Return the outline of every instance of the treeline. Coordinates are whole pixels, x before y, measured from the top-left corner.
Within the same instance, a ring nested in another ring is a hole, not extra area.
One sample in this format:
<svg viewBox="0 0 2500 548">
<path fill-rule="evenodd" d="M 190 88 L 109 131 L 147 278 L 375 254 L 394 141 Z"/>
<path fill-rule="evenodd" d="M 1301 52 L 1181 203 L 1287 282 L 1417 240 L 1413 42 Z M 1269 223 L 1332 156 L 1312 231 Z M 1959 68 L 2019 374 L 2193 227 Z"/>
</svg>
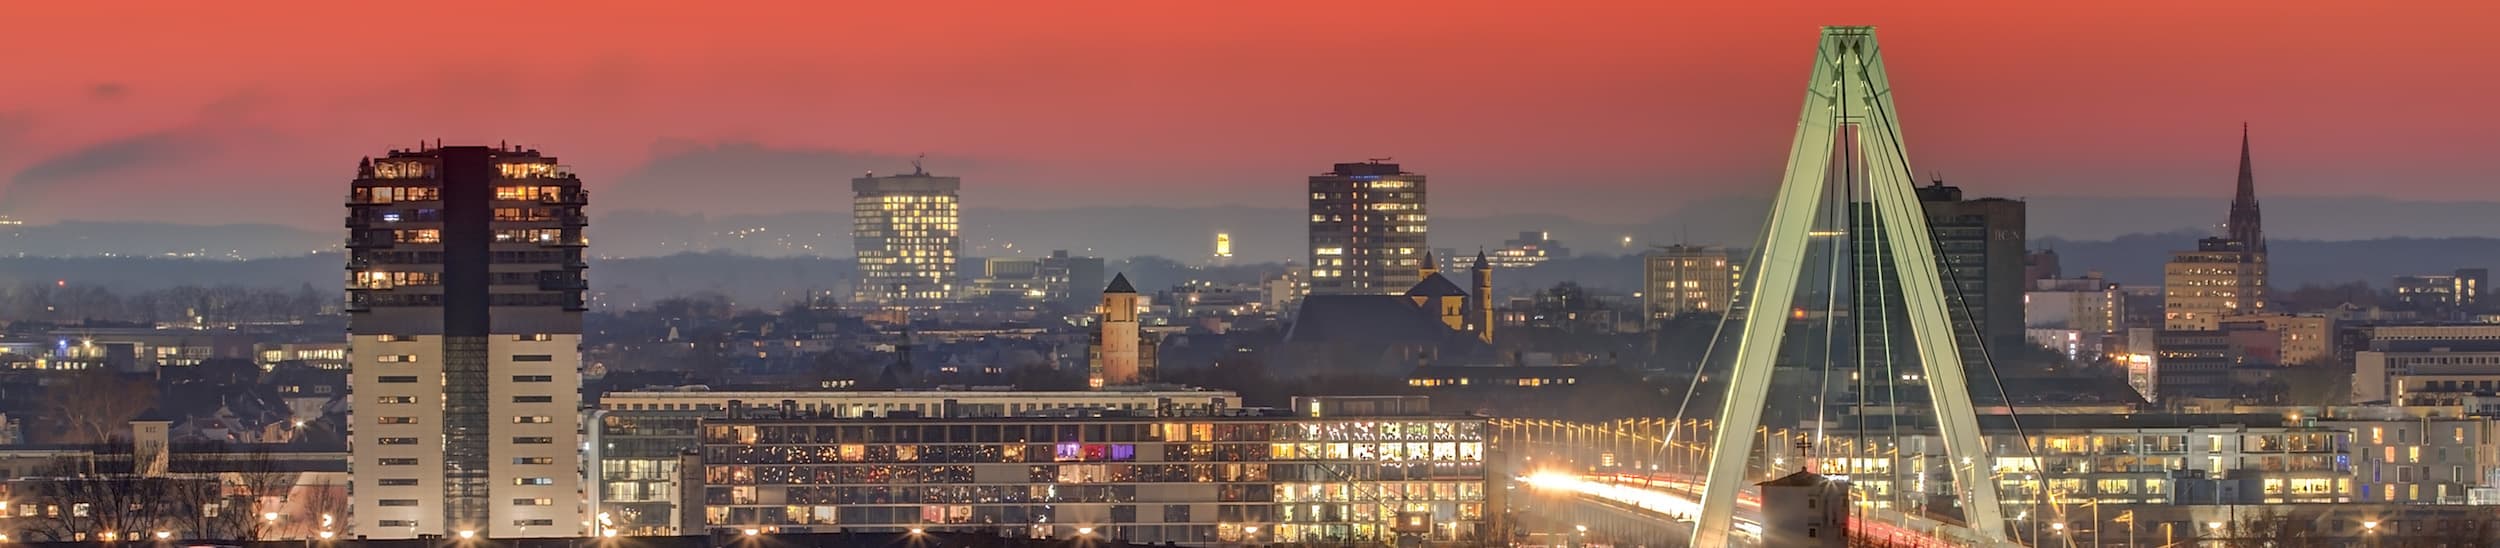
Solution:
<svg viewBox="0 0 2500 548">
<path fill-rule="evenodd" d="M 53 282 L 26 282 L 0 287 L 0 317 L 16 322 L 74 323 L 85 322 L 119 322 L 143 325 L 200 321 L 211 323 L 303 321 L 324 313 L 334 313 L 340 308 L 341 293 L 336 290 L 323 291 L 310 284 L 299 284 L 292 288 L 233 285 L 186 286 L 134 291 L 116 291 L 107 287 Z"/>
</svg>

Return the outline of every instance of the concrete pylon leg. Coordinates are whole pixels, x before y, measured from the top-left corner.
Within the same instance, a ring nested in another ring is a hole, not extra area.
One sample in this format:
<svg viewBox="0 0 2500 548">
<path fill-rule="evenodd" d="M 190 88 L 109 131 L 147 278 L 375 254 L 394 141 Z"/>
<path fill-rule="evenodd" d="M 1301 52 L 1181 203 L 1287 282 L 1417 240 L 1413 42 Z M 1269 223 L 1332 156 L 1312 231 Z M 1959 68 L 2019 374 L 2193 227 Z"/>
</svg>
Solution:
<svg viewBox="0 0 2500 548">
<path fill-rule="evenodd" d="M 1700 514 L 1694 528 L 1691 546 L 1727 546 L 1739 492 L 1751 482 L 1745 469 L 1763 413 L 1773 369 L 1803 271 L 1814 224 L 1827 193 L 1835 142 L 1847 142 L 1863 160 L 1874 208 L 1893 259 L 1917 353 L 1927 375 L 1928 384 L 1968 524 L 1987 541 L 2005 538 L 1995 482 L 1988 476 L 1994 460 L 1986 456 L 1936 262 L 1936 254 L 1914 183 L 1872 27 L 1825 27 L 1817 54 L 1792 150 L 1759 252 L 1758 268 L 1743 296 L 1743 319 L 1727 396 L 1714 435 Z M 1836 140 L 1836 131 L 1854 131 L 1851 139 Z"/>
</svg>

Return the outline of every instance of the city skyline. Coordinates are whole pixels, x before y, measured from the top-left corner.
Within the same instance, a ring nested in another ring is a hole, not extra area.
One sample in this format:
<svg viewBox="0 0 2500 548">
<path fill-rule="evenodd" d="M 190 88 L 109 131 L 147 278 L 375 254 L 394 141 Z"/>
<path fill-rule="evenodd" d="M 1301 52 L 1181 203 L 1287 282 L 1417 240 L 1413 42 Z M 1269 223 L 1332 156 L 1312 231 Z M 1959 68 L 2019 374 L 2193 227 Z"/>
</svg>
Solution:
<svg viewBox="0 0 2500 548">
<path fill-rule="evenodd" d="M 1785 98 L 1799 69 L 1794 42 L 1818 24 L 1847 19 L 1884 26 L 1896 49 L 1919 55 L 1899 68 L 1911 147 L 1956 182 L 1988 196 L 2226 196 L 2232 169 L 2227 133 L 2245 120 L 2269 156 L 2269 196 L 2371 195 L 2412 200 L 2496 200 L 2470 181 L 2476 151 L 2491 143 L 2454 112 L 2472 98 L 2438 68 L 2472 61 L 2440 37 L 2461 35 L 2487 6 L 2457 2 L 2358 15 L 2316 7 L 2213 3 L 2149 10 L 1929 6 L 1764 13 L 1736 6 L 1556 8 L 1525 13 L 1471 5 L 1424 11 L 1377 5 L 1313 18 L 1306 9 L 1134 8 L 1075 15 L 1034 7 L 939 15 L 898 7 L 854 8 L 834 27 L 810 17 L 759 17 L 767 12 L 671 14 L 534 5 L 468 28 L 489 39 L 432 45 L 408 38 L 434 16 L 322 6 L 202 28 L 179 6 L 110 19 L 76 5 L 38 6 L 40 24 L 0 39 L 0 48 L 23 50 L 111 35 L 74 58 L 31 59 L 17 99 L 0 106 L 0 213 L 36 223 L 67 219 L 256 220 L 317 228 L 321 188 L 338 170 L 316 160 L 435 138 L 562 148 L 619 210 L 661 207 L 716 214 L 840 209 L 842 180 L 865 171 L 898 172 L 925 151 L 934 171 L 986 182 L 966 191 L 967 206 L 1064 207 L 1115 201 L 1290 208 L 1310 164 L 1388 155 L 1442 181 L 1444 215 L 1549 212 L 1620 223 L 1705 198 L 1764 194 L 1776 169 Z M 451 56 L 504 56 L 554 68 L 418 62 L 374 71 L 370 59 L 413 56 L 417 47 Z M 543 41 L 542 20 L 616 29 L 558 43 Z M 129 192 L 213 207 L 103 206 L 98 198 Z M 499 111 L 465 111 L 480 93 L 510 98 Z M 2083 44 L 2037 39 L 2041 31 L 2113 39 Z M 1305 132 L 1352 119 L 1375 128 L 1360 132 Z M 2053 104 L 2057 129 L 2020 121 Z M 1044 36 L 1021 25 L 1039 16 L 1064 19 Z M 919 39 L 920 29 L 943 26 L 950 40 Z M 387 113 L 357 107 L 378 101 L 407 106 Z M 1353 73 L 1353 86 L 1313 85 Z M 2276 39 L 2332 31 L 2333 40 Z"/>
</svg>

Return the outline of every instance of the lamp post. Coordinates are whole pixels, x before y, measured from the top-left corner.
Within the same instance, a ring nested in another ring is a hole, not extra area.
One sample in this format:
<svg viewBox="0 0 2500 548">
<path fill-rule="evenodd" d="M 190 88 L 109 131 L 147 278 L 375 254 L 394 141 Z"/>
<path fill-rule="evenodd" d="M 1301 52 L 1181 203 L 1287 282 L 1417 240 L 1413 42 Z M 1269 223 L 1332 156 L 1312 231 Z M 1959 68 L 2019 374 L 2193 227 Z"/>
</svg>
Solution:
<svg viewBox="0 0 2500 548">
<path fill-rule="evenodd" d="M 2379 522 L 2375 520 L 2365 520 L 2362 523 L 2367 544 L 2374 548 L 2379 544 L 2377 535 L 2375 533 L 2378 526 Z"/>
</svg>

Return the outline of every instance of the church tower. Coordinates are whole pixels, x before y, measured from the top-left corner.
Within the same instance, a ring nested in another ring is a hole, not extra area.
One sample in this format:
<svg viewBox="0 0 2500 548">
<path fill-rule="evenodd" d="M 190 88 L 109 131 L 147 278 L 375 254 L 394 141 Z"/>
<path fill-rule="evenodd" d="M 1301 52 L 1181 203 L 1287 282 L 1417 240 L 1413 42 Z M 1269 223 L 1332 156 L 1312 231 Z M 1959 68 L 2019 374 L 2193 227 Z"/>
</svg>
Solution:
<svg viewBox="0 0 2500 548">
<path fill-rule="evenodd" d="M 1116 275 L 1104 290 L 1100 313 L 1099 329 L 1094 347 L 1089 384 L 1095 388 L 1113 385 L 1133 385 L 1141 382 L 1140 351 L 1141 336 L 1137 307 L 1139 296 L 1123 273 Z"/>
<path fill-rule="evenodd" d="M 1494 321 L 1492 295 L 1492 269 L 1485 254 L 1480 250 L 1472 266 L 1473 297 L 1475 310 L 1474 327 L 1479 339 L 1488 344 L 1493 342 Z"/>
<path fill-rule="evenodd" d="M 2267 249 L 2263 235 L 2259 204 L 2254 187 L 2248 128 L 2244 123 L 2242 148 L 2237 178 L 2236 194 L 2231 204 L 2226 226 L 2228 237 L 2239 242 L 2249 253 L 2264 254 Z"/>
</svg>

